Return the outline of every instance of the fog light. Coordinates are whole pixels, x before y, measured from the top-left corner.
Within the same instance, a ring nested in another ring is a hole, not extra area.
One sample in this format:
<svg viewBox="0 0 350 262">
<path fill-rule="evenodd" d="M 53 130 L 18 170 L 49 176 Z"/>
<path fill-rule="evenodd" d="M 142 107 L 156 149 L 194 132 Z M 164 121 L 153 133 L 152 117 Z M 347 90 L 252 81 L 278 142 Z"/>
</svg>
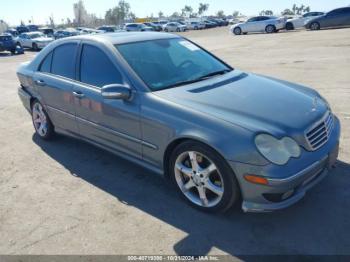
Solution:
<svg viewBox="0 0 350 262">
<path fill-rule="evenodd" d="M 285 200 L 292 196 L 294 192 L 294 189 L 288 191 L 282 195 L 282 200 Z"/>
<path fill-rule="evenodd" d="M 268 180 L 266 178 L 254 175 L 245 175 L 244 177 L 247 181 L 255 184 L 268 185 Z"/>
</svg>

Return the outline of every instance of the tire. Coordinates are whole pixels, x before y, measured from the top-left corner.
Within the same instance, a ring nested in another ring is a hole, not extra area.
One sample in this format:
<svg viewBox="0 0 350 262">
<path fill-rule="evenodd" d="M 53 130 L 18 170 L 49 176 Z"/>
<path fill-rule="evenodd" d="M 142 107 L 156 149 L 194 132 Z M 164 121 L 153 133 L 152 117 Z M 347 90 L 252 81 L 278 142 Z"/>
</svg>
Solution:
<svg viewBox="0 0 350 262">
<path fill-rule="evenodd" d="M 21 43 L 19 42 L 18 43 L 17 41 L 16 46 L 18 46 L 22 48 Z"/>
<path fill-rule="evenodd" d="M 314 31 L 316 30 L 320 30 L 320 24 L 318 22 L 314 22 L 310 24 L 310 29 Z"/>
<path fill-rule="evenodd" d="M 274 33 L 276 30 L 275 26 L 273 25 L 268 25 L 267 27 L 266 25 L 265 32 L 269 34 L 271 33 Z"/>
<path fill-rule="evenodd" d="M 54 127 L 47 113 L 44 108 L 39 101 L 35 100 L 32 104 L 31 111 L 33 125 L 36 133 L 41 139 L 46 140 L 51 140 L 54 138 L 55 134 Z"/>
<path fill-rule="evenodd" d="M 242 33 L 242 31 L 240 27 L 236 27 L 233 29 L 233 33 L 236 35 L 241 35 Z"/>
<path fill-rule="evenodd" d="M 38 51 L 39 49 L 37 44 L 35 43 L 32 44 L 32 48 L 34 51 Z"/>
<path fill-rule="evenodd" d="M 168 32 L 168 29 L 166 28 L 163 30 L 166 32 Z"/>
<path fill-rule="evenodd" d="M 198 30 L 198 27 L 195 27 L 194 30 Z"/>
<path fill-rule="evenodd" d="M 194 207 L 203 211 L 213 213 L 224 212 L 231 208 L 240 198 L 240 190 L 235 176 L 232 170 L 224 158 L 219 155 L 218 153 L 208 146 L 198 142 L 192 141 L 187 141 L 177 146 L 172 153 L 170 157 L 169 172 L 172 182 L 182 197 L 190 204 Z M 190 159 L 194 161 L 193 163 Z"/>
<path fill-rule="evenodd" d="M 11 50 L 11 54 L 14 55 L 16 54 L 16 50 Z"/>
<path fill-rule="evenodd" d="M 293 23 L 289 22 L 287 23 L 286 24 L 286 30 L 294 30 L 294 26 Z"/>
<path fill-rule="evenodd" d="M 176 31 L 179 32 L 181 31 L 180 28 L 177 28 Z"/>
</svg>

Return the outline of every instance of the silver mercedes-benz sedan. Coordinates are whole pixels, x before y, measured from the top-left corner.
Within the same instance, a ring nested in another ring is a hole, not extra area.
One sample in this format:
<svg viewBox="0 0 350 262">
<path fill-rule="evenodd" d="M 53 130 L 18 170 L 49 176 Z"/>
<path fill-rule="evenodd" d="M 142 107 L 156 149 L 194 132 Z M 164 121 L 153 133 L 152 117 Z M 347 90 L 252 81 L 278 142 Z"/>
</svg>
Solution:
<svg viewBox="0 0 350 262">
<path fill-rule="evenodd" d="M 328 103 L 314 90 L 297 84 L 244 72 L 237 70 L 194 43 L 182 37 L 165 33 L 118 33 L 72 37 L 52 42 L 31 61 L 20 66 L 17 73 L 20 82 L 19 95 L 26 109 L 30 112 L 37 136 L 49 141 L 57 133 L 79 138 L 166 176 L 189 203 L 198 208 L 210 212 L 224 211 L 241 202 L 244 212 L 267 212 L 287 207 L 301 199 L 307 191 L 325 177 L 336 161 L 338 154 L 340 131 L 340 122 L 332 112 Z"/>
</svg>

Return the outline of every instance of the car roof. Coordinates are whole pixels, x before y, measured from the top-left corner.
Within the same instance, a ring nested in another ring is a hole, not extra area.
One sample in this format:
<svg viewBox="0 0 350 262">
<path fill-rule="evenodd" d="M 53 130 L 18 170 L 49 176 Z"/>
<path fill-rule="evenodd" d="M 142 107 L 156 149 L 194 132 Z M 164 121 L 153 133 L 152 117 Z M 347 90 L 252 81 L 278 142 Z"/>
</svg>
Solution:
<svg viewBox="0 0 350 262">
<path fill-rule="evenodd" d="M 36 32 L 26 32 L 22 34 L 26 34 L 29 35 L 38 34 L 42 34 L 42 32 L 38 31 L 34 31 Z"/>
<path fill-rule="evenodd" d="M 147 41 L 154 40 L 167 39 L 176 38 L 180 38 L 182 37 L 176 35 L 167 33 L 151 32 L 121 32 L 117 33 L 110 33 L 91 35 L 83 35 L 72 37 L 69 39 L 84 40 L 107 41 L 112 43 L 113 45 L 118 44 L 122 44 L 129 43 Z"/>
</svg>

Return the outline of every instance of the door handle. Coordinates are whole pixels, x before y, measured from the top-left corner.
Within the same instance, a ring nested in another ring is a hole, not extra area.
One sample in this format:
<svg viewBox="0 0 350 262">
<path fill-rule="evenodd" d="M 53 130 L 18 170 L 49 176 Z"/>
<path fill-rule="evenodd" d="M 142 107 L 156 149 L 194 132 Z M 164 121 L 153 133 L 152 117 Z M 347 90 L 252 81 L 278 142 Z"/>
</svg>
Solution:
<svg viewBox="0 0 350 262">
<path fill-rule="evenodd" d="M 45 81 L 41 80 L 37 80 L 33 81 L 36 82 L 34 83 L 40 86 L 46 86 L 46 85 Z"/>
<path fill-rule="evenodd" d="M 80 99 L 85 97 L 85 95 L 81 92 L 77 91 L 73 91 L 73 96 Z"/>
</svg>

